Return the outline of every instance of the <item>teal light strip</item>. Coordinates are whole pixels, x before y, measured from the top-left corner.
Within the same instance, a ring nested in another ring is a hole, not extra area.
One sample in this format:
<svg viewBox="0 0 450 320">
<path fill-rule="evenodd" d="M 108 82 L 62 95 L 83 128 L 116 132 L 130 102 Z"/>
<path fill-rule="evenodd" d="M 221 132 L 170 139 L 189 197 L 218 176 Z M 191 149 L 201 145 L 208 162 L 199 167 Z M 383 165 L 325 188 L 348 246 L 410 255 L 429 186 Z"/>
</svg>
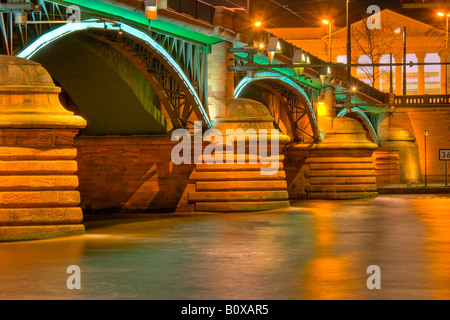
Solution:
<svg viewBox="0 0 450 320">
<path fill-rule="evenodd" d="M 350 109 L 352 110 L 351 111 L 359 114 L 364 120 L 368 125 L 370 130 L 371 130 L 379 145 L 380 141 L 376 130 L 366 113 L 358 107 L 354 107 Z M 344 108 L 338 113 L 337 117 L 344 117 L 348 113 L 346 108 Z"/>
<path fill-rule="evenodd" d="M 317 119 L 314 112 L 314 109 L 306 93 L 295 81 L 290 78 L 286 76 L 282 76 L 282 75 L 271 72 L 258 72 L 254 78 L 247 77 L 242 80 L 237 87 L 234 94 L 236 99 L 238 98 L 242 90 L 249 84 L 254 81 L 269 79 L 281 81 L 286 85 L 290 87 L 295 91 L 299 92 L 300 94 L 304 96 L 309 108 L 312 119 L 316 129 L 318 126 Z"/>
</svg>

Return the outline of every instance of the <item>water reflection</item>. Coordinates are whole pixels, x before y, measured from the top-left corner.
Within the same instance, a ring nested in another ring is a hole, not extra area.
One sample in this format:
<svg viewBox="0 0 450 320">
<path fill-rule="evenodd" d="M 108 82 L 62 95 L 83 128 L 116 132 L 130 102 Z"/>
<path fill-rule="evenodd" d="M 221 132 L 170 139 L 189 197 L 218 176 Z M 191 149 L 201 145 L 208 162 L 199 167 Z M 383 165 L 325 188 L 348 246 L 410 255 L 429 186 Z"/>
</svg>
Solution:
<svg viewBox="0 0 450 320">
<path fill-rule="evenodd" d="M 290 209 L 265 213 L 218 215 L 183 215 L 140 216 L 129 219 L 114 219 L 86 222 L 87 234 L 81 237 L 26 243 L 0 243 L 0 299 L 7 299 L 424 299 L 448 299 L 450 295 L 450 235 L 450 215 L 446 212 L 450 202 L 447 197 L 384 196 L 377 199 L 357 201 L 315 201 L 294 203 Z M 69 265 L 79 265 L 82 272 L 82 290 L 74 291 L 66 289 L 66 270 Z M 381 269 L 382 290 L 367 290 L 367 267 L 371 265 L 378 265 Z"/>
<path fill-rule="evenodd" d="M 429 273 L 428 275 L 433 287 L 432 296 L 433 299 L 450 299 L 450 293 L 450 225 L 449 200 L 445 197 L 425 197 L 416 198 L 412 201 L 414 209 L 418 214 L 421 222 L 425 225 L 426 231 L 426 236 L 424 240 L 424 244 L 426 251 L 426 260 L 429 266 Z"/>
</svg>

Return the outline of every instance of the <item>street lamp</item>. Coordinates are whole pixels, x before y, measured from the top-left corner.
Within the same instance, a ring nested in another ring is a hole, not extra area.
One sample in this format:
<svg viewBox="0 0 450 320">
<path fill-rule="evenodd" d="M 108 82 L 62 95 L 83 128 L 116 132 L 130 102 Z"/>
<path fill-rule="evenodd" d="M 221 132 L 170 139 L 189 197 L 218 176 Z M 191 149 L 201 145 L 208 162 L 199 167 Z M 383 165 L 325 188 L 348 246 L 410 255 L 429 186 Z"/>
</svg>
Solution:
<svg viewBox="0 0 450 320">
<path fill-rule="evenodd" d="M 446 59 L 447 61 L 445 62 L 448 62 L 449 50 L 449 21 L 450 13 L 447 13 L 439 12 L 436 14 L 440 17 L 446 17 Z M 446 85 L 445 86 L 445 93 L 448 94 L 448 66 L 446 66 L 446 70 L 445 81 Z"/>
<path fill-rule="evenodd" d="M 324 19 L 323 18 L 322 23 L 329 26 L 329 62 L 332 63 L 332 25 L 334 21 L 335 20 L 330 20 Z"/>
<path fill-rule="evenodd" d="M 351 45 L 352 41 L 351 40 L 351 20 L 352 22 L 350 11 L 350 0 L 346 0 L 346 15 L 347 35 L 347 64 L 350 65 L 351 63 L 351 54 L 352 50 Z M 351 70 L 351 66 L 347 66 L 347 87 L 350 87 L 352 81 Z M 352 101 L 348 101 L 349 103 Z"/>
<path fill-rule="evenodd" d="M 424 144 L 425 150 L 424 155 L 425 153 L 425 159 L 424 163 L 425 167 L 425 187 L 427 187 L 427 140 L 428 132 L 426 129 L 424 132 Z"/>
<path fill-rule="evenodd" d="M 403 96 L 406 96 L 407 90 L 406 71 L 406 55 L 407 57 L 406 48 L 406 27 L 403 27 Z M 395 30 L 396 33 L 400 33 L 401 32 L 401 28 L 399 28 Z"/>
</svg>

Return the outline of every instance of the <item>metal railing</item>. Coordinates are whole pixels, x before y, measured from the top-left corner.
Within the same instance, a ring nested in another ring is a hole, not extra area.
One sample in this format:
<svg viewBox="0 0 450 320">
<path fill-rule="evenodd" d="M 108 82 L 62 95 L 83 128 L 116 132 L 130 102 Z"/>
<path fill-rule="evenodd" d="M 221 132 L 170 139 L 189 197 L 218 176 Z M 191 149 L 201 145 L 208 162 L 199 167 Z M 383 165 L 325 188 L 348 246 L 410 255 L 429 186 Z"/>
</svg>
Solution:
<svg viewBox="0 0 450 320">
<path fill-rule="evenodd" d="M 197 20 L 200 20 L 212 25 L 214 17 L 215 11 L 215 7 L 209 4 L 199 0 L 167 0 L 167 4 L 170 9 L 181 14 L 185 14 Z"/>
</svg>

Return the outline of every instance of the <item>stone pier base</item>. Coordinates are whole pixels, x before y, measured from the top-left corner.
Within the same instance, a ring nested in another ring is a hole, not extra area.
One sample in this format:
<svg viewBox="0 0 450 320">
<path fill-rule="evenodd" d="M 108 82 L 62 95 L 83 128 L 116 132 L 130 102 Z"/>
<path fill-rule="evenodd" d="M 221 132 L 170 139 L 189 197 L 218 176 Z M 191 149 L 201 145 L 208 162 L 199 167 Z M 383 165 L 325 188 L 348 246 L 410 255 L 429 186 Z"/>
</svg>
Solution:
<svg viewBox="0 0 450 320">
<path fill-rule="evenodd" d="M 85 120 L 64 109 L 59 102 L 58 96 L 60 89 L 55 86 L 50 76 L 40 64 L 15 57 L 0 56 L 0 241 L 36 240 L 84 234 L 83 215 L 80 206 L 80 194 L 77 190 L 78 184 L 76 156 L 77 152 L 73 145 L 73 141 L 79 129 L 87 125 Z"/>
<path fill-rule="evenodd" d="M 324 137 L 320 143 L 309 145 L 299 144 L 289 146 L 286 151 L 285 169 L 287 174 L 288 190 L 291 199 L 312 199 L 335 200 L 364 199 L 378 196 L 377 187 L 373 157 L 373 153 L 379 146 L 368 141 L 364 130 L 357 121 L 349 118 L 329 118 L 328 125 L 324 122 Z"/>
</svg>

